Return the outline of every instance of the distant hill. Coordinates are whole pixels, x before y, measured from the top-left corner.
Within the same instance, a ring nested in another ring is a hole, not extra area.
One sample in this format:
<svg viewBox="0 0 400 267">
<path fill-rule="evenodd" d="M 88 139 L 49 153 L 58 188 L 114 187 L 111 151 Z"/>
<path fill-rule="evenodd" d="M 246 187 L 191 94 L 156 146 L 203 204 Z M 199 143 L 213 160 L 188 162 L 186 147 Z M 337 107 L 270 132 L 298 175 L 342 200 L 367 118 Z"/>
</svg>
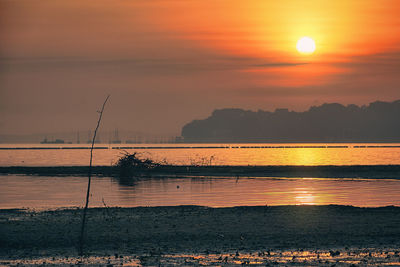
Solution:
<svg viewBox="0 0 400 267">
<path fill-rule="evenodd" d="M 377 101 L 361 107 L 353 104 L 345 106 L 337 103 L 329 103 L 318 106 L 313 106 L 305 112 L 297 112 L 286 109 L 278 109 L 273 112 L 263 111 L 252 111 L 240 109 L 219 109 L 214 111 L 211 116 L 203 120 L 195 120 L 185 125 L 182 129 L 182 135 L 185 142 L 400 142 L 400 100 L 392 102 L 385 102 Z"/>
</svg>

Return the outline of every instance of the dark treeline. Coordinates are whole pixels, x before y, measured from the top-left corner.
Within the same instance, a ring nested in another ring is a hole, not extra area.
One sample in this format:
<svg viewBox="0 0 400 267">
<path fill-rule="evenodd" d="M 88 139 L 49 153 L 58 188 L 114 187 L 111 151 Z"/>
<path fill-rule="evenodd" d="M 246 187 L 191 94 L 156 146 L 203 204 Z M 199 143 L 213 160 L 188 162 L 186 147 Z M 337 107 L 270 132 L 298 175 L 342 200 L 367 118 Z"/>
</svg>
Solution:
<svg viewBox="0 0 400 267">
<path fill-rule="evenodd" d="M 185 142 L 400 142 L 400 100 L 392 102 L 385 102 L 377 101 L 361 107 L 353 104 L 346 106 L 336 103 L 326 104 L 315 106 L 304 112 L 297 112 L 286 109 L 278 109 L 273 112 L 264 111 L 260 110 L 256 112 L 242 109 L 223 109 L 215 110 L 210 117 L 203 120 L 195 120 L 185 125 L 181 131 Z"/>
</svg>

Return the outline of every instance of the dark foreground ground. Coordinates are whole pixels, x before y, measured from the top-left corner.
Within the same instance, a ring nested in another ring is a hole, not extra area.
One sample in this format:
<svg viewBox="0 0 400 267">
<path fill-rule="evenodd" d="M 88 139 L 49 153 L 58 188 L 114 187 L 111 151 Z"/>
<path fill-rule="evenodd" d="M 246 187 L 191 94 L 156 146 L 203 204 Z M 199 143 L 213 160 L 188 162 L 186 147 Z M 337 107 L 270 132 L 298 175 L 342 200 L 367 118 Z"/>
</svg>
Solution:
<svg viewBox="0 0 400 267">
<path fill-rule="evenodd" d="M 84 264 L 167 265 L 179 265 L 220 264 L 224 265 L 257 264 L 277 264 L 296 265 L 304 263 L 311 265 L 333 265 L 370 264 L 374 265 L 389 264 L 400 264 L 400 207 L 368 208 L 360 208 L 345 206 L 296 206 L 211 208 L 195 206 L 173 207 L 101 208 L 89 209 L 85 251 L 91 258 L 78 258 L 76 250 L 82 211 L 77 209 L 36 212 L 21 210 L 0 210 L 0 264 L 34 264 L 51 263 L 76 264 L 80 262 Z"/>
</svg>

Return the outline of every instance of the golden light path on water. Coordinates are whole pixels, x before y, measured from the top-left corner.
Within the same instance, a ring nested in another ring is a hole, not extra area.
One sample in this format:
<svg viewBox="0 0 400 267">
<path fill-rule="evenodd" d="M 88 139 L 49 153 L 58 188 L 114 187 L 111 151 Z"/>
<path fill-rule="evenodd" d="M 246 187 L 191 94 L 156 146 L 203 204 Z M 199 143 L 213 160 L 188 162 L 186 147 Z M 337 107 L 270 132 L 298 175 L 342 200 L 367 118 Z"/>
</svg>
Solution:
<svg viewBox="0 0 400 267">
<path fill-rule="evenodd" d="M 98 149 L 94 150 L 94 165 L 101 165 L 108 166 L 116 162 L 119 157 L 126 151 L 131 153 L 138 152 L 144 157 L 148 157 L 158 161 L 165 161 L 171 164 L 186 165 L 268 165 L 381 165 L 400 164 L 400 144 L 396 143 L 390 144 L 377 144 L 373 143 L 363 144 L 353 144 L 349 143 L 337 144 L 319 143 L 321 144 L 290 143 L 292 144 L 121 144 L 117 145 L 103 144 L 97 144 Z M 6 145 L 2 144 L 0 148 L 0 166 L 77 166 L 88 165 L 90 153 L 88 144 L 65 144 L 61 145 L 49 144 L 36 144 Z M 20 149 L 22 148 L 36 148 L 34 149 Z M 41 148 L 55 148 L 53 149 L 39 149 Z"/>
</svg>

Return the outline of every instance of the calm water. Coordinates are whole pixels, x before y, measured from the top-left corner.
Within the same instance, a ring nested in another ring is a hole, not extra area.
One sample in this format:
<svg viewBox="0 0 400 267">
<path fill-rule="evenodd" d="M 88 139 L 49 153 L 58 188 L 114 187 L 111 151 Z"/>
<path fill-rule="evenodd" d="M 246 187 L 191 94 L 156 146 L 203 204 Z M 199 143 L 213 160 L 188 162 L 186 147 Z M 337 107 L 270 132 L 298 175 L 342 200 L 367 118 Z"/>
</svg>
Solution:
<svg viewBox="0 0 400 267">
<path fill-rule="evenodd" d="M 339 179 L 272 179 L 264 178 L 244 179 L 199 177 L 201 178 L 165 179 L 152 179 L 140 181 L 133 186 L 121 185 L 113 178 L 94 178 L 92 190 L 91 206 L 124 206 L 199 205 L 218 207 L 245 205 L 259 205 L 338 204 L 360 206 L 375 206 L 400 205 L 400 180 L 361 180 Z M 158 161 L 164 160 L 171 164 L 234 165 L 357 165 L 400 164 L 400 144 L 212 144 L 101 145 L 94 152 L 94 165 L 112 165 L 124 151 L 142 153 L 142 157 L 149 157 Z M 19 208 L 23 207 L 44 209 L 62 207 L 83 206 L 87 180 L 83 177 L 46 177 L 9 175 L 0 177 L 0 208 Z M 76 145 L 37 144 L 33 145 L 0 145 L 0 166 L 61 166 L 88 165 L 90 152 L 87 145 Z M 132 149 L 125 146 L 143 146 Z M 9 149 L 29 147 L 36 149 Z M 122 145 L 126 148 L 116 148 Z"/>
<path fill-rule="evenodd" d="M 302 179 L 242 178 L 238 179 L 232 178 L 206 178 L 154 179 L 142 180 L 132 186 L 122 185 L 112 178 L 101 178 L 95 177 L 92 183 L 91 207 L 114 206 L 126 207 L 141 206 L 199 205 L 215 207 L 223 207 L 245 205 L 285 205 L 314 204 L 318 205 L 331 204 L 351 205 L 363 207 L 371 207 L 393 205 L 400 206 L 400 180 L 389 180 L 315 179 Z M 66 207 L 83 206 L 87 181 L 86 177 L 53 177 L 21 176 L 9 175 L 0 177 L 0 208 L 27 208 L 44 209 Z"/>
<path fill-rule="evenodd" d="M 149 157 L 158 161 L 166 161 L 171 164 L 185 165 L 189 164 L 218 165 L 359 165 L 400 164 L 400 144 L 176 144 L 134 145 L 125 144 L 117 145 L 100 144 L 95 146 L 102 148 L 94 150 L 94 165 L 111 165 L 122 155 L 123 151 L 142 153 L 143 157 Z M 0 148 L 0 166 L 66 166 L 89 165 L 90 149 L 70 149 L 89 145 L 58 145 L 54 144 L 10 145 L 2 144 Z M 20 147 L 47 148 L 57 148 L 55 149 L 3 149 L 7 148 L 22 148 Z M 128 147 L 135 146 L 139 148 L 133 149 L 118 149 L 118 147 Z M 147 149 L 140 148 L 146 145 Z"/>
</svg>

